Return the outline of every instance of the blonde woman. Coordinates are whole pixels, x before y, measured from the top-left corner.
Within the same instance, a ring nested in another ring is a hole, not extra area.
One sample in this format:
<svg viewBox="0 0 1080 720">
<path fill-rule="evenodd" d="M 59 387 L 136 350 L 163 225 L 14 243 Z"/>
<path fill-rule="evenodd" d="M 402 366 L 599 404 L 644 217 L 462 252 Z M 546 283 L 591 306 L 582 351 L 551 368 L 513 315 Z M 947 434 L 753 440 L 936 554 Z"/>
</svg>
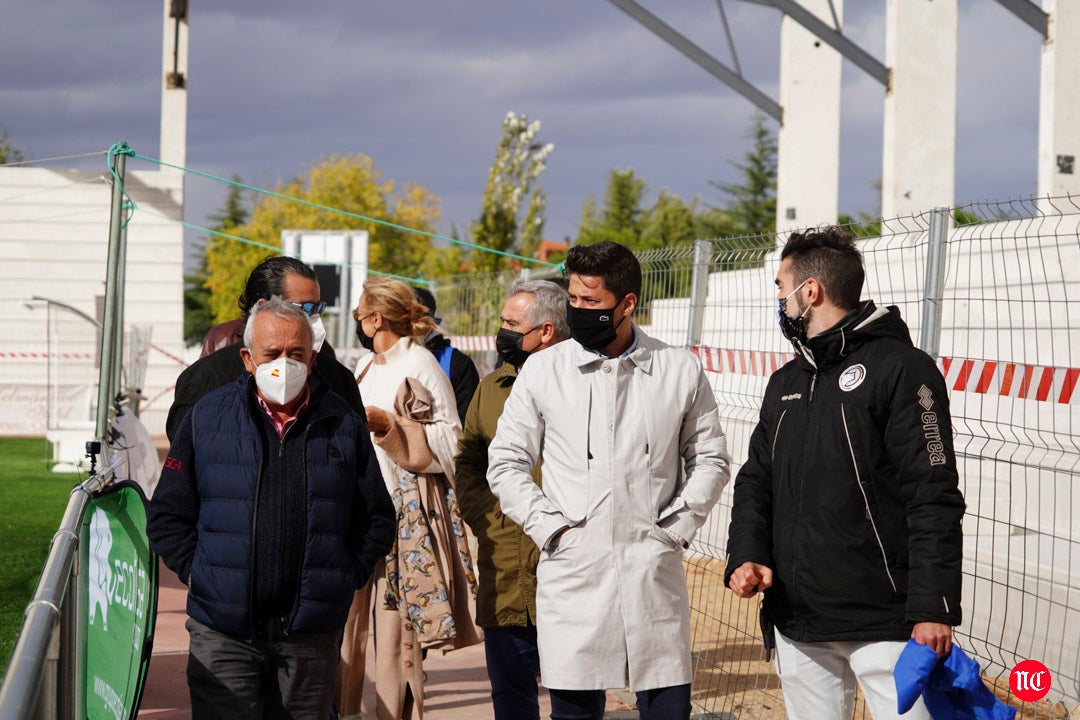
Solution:
<svg viewBox="0 0 1080 720">
<path fill-rule="evenodd" d="M 423 683 L 422 656 L 427 649 L 451 650 L 478 643 L 482 638 L 472 619 L 475 579 L 463 525 L 453 489 L 453 460 L 461 430 L 452 387 L 433 355 L 424 347 L 421 338 L 436 326 L 407 284 L 383 277 L 367 281 L 354 316 L 361 342 L 373 352 L 358 363 L 357 379 L 382 476 L 397 510 L 398 536 L 396 545 L 378 569 L 373 582 L 356 594 L 345 630 L 339 674 L 339 710 L 342 717 L 359 716 L 369 627 L 375 634 L 377 717 L 381 720 L 422 718 Z"/>
</svg>

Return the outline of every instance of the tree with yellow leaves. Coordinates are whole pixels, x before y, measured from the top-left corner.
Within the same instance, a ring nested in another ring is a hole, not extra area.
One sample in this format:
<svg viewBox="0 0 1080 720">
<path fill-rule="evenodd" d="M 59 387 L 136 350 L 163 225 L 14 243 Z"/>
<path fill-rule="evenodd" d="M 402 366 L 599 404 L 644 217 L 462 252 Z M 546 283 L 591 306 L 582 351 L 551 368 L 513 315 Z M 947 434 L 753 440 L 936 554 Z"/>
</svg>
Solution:
<svg viewBox="0 0 1080 720">
<path fill-rule="evenodd" d="M 429 237 L 274 196 L 263 196 L 252 208 L 250 222 L 228 230 L 230 234 L 267 246 L 280 247 L 281 230 L 366 230 L 369 234 L 369 267 L 373 270 L 408 277 L 431 277 L 455 271 L 460 264 L 462 255 L 458 250 L 439 246 Z M 416 184 L 404 183 L 399 189 L 393 180 L 383 179 L 369 156 L 358 153 L 332 156 L 312 166 L 298 178 L 274 188 L 279 195 L 426 232 L 433 232 L 439 216 L 438 200 L 429 190 Z M 210 240 L 206 251 L 208 276 L 206 284 L 211 293 L 210 304 L 216 323 L 238 317 L 237 299 L 251 270 L 273 251 L 223 236 Z"/>
</svg>

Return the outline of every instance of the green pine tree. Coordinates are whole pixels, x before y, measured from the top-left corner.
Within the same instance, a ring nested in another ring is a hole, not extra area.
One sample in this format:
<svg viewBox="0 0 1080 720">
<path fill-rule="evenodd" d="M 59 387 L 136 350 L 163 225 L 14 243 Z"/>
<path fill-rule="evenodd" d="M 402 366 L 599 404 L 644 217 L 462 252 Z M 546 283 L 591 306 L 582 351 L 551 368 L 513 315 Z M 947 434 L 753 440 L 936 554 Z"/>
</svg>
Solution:
<svg viewBox="0 0 1080 720">
<path fill-rule="evenodd" d="M 771 234 L 775 232 L 777 173 L 777 145 L 775 137 L 766 125 L 766 117 L 757 112 L 752 121 L 749 136 L 754 145 L 745 154 L 742 162 L 732 162 L 733 166 L 742 173 L 742 181 L 735 183 L 725 183 L 709 180 L 709 184 L 729 197 L 729 201 L 726 208 L 734 219 L 741 234 Z"/>
<path fill-rule="evenodd" d="M 207 244 L 205 240 L 199 252 L 199 266 L 195 272 L 184 277 L 184 341 L 188 346 L 200 344 L 210 329 L 215 323 L 211 303 L 211 289 L 207 286 L 208 272 Z M 249 215 L 244 203 L 243 189 L 235 185 L 230 184 L 223 208 L 218 212 L 208 217 L 213 224 L 212 229 L 226 233 L 247 223 Z M 242 180 L 235 174 L 231 179 L 238 184 Z"/>
<path fill-rule="evenodd" d="M 620 169 L 616 168 L 611 171 L 605 193 L 603 209 L 597 214 L 595 207 L 595 199 L 590 196 L 586 201 L 582 214 L 582 222 L 579 228 L 577 243 L 590 244 L 604 240 L 610 240 L 625 245 L 634 250 L 641 249 L 642 198 L 645 190 L 645 181 L 637 177 L 632 168 Z"/>
<path fill-rule="evenodd" d="M 0 131 L 0 165 L 20 162 L 24 160 L 22 153 L 11 145 L 7 131 Z"/>
</svg>

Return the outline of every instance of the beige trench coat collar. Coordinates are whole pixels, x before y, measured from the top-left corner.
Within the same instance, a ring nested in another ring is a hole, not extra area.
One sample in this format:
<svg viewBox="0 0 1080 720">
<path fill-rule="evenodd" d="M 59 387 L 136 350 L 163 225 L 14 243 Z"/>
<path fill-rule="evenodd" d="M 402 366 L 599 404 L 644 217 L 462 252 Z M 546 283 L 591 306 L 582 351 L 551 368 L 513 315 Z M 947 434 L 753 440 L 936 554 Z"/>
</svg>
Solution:
<svg viewBox="0 0 1080 720">
<path fill-rule="evenodd" d="M 638 345 L 626 359 L 635 365 L 647 374 L 651 374 L 654 350 L 653 345 L 653 340 L 639 329 L 635 324 L 633 329 Z M 572 362 L 575 367 L 582 368 L 611 359 L 585 348 L 575 340 L 568 340 L 575 346 Z"/>
</svg>

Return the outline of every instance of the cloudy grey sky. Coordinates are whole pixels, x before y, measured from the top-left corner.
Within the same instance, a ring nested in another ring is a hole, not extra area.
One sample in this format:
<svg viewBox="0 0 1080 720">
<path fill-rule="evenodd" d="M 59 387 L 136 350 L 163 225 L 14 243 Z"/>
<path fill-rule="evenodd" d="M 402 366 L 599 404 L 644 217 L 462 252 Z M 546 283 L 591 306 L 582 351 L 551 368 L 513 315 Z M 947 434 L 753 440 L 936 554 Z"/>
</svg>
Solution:
<svg viewBox="0 0 1080 720">
<path fill-rule="evenodd" d="M 463 3 L 241 0 L 219 3 L 191 0 L 187 166 L 266 187 L 295 176 L 321 156 L 359 151 L 370 155 L 385 177 L 427 185 L 441 200 L 443 232 L 454 222 L 463 232 L 476 216 L 504 114 L 511 110 L 542 121 L 541 138 L 556 145 L 542 183 L 549 197 L 546 237 L 573 236 L 586 194 L 602 195 L 610 169 L 631 166 L 647 183 L 648 202 L 662 189 L 711 202 L 723 202 L 707 181 L 738 179 L 730 163 L 746 152 L 754 107 L 604 0 L 472 0 Z M 158 157 L 162 26 L 160 1 L 5 0 L 0 25 L 0 126 L 28 159 L 106 149 L 119 138 L 143 155 Z M 1040 37 L 992 0 L 960 0 L 957 202 L 1027 196 L 1035 193 Z M 872 211 L 878 204 L 872 184 L 881 173 L 882 88 L 848 62 L 844 66 L 840 211 Z M 744 76 L 777 98 L 780 13 L 753 3 L 724 0 Z M 714 0 L 642 0 L 644 5 L 725 63 L 732 63 Z M 885 0 L 847 0 L 845 33 L 883 61 Z M 191 178 L 185 219 L 201 225 L 223 202 L 225 188 Z M 61 164 L 85 167 L 98 159 Z"/>
</svg>

